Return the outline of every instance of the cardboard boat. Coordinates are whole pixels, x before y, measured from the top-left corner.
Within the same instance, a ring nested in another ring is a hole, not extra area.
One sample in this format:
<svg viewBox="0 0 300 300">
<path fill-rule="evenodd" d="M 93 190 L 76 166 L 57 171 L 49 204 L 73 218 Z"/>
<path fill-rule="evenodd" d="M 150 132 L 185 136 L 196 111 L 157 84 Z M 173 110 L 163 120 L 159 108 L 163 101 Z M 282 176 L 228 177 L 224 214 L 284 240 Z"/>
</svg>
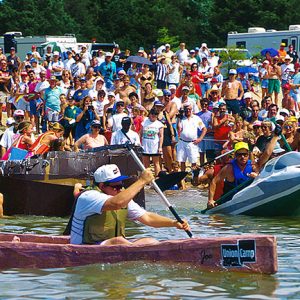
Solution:
<svg viewBox="0 0 300 300">
<path fill-rule="evenodd" d="M 209 237 L 175 240 L 168 240 L 149 245 L 139 245 L 135 246 L 119 245 L 110 246 L 92 245 L 73 245 L 69 244 L 69 237 L 63 236 L 57 236 L 26 234 L 22 234 L 0 233 L 0 269 L 19 268 L 52 268 L 71 267 L 99 263 L 115 263 L 129 261 L 142 261 L 189 264 L 197 267 L 201 270 L 212 271 L 229 271 L 253 273 L 273 274 L 277 272 L 277 256 L 276 237 L 268 235 L 239 235 L 224 237 Z"/>
<path fill-rule="evenodd" d="M 237 215 L 241 214 L 253 216 L 263 216 L 267 217 L 282 216 L 300 216 L 300 152 L 288 152 L 281 156 L 273 159 L 269 161 L 259 175 L 252 181 L 246 182 L 244 187 L 240 190 L 239 189 L 231 191 L 223 196 L 217 201 L 218 205 L 216 207 L 202 211 L 203 213 L 212 214 L 228 214 Z"/>
<path fill-rule="evenodd" d="M 126 186 L 131 184 L 136 180 L 139 169 L 125 147 L 121 145 L 119 146 L 106 146 L 93 149 L 88 152 L 70 152 L 52 151 L 43 156 L 21 160 L 4 161 L 0 161 L 0 190 L 4 195 L 4 211 L 5 215 L 13 215 L 18 214 L 52 216 L 62 217 L 70 215 L 74 201 L 73 190 L 75 182 L 79 182 L 84 185 L 88 185 L 92 178 L 93 173 L 100 165 L 112 163 L 117 164 L 122 173 L 129 175 L 132 179 L 125 182 Z M 144 192 L 143 190 L 133 199 L 144 208 L 145 204 Z M 134 150 L 140 155 L 140 147 Z"/>
</svg>

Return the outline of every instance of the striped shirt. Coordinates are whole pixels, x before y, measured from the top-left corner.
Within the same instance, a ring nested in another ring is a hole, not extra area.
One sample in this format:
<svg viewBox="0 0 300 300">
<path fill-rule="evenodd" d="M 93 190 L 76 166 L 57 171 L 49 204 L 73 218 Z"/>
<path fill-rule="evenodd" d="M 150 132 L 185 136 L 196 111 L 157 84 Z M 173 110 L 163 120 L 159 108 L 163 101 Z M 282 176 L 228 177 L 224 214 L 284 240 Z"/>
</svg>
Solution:
<svg viewBox="0 0 300 300">
<path fill-rule="evenodd" d="M 157 62 L 156 78 L 155 78 L 156 80 L 167 81 L 167 66 L 166 64 L 158 63 Z"/>
</svg>

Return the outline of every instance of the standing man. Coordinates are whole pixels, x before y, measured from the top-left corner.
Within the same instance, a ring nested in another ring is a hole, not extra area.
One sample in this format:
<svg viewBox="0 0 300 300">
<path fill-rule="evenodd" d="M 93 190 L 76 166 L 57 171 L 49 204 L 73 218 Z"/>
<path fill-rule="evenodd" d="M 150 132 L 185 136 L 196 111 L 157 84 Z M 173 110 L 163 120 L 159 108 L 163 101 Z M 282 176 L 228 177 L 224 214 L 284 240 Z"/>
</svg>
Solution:
<svg viewBox="0 0 300 300">
<path fill-rule="evenodd" d="M 200 118 L 196 115 L 192 114 L 192 105 L 187 101 L 184 105 L 184 113 L 183 117 L 178 119 L 177 125 L 177 129 L 179 138 L 179 141 L 177 145 L 177 161 L 181 163 L 181 171 L 185 171 L 186 167 L 187 158 L 192 165 L 192 167 L 196 167 L 196 165 L 198 158 L 198 145 L 203 139 L 207 131 L 206 127 Z M 199 131 L 202 133 L 199 135 Z"/>
<path fill-rule="evenodd" d="M 280 92 L 280 81 L 281 75 L 282 73 L 281 68 L 278 64 L 279 60 L 279 58 L 280 57 L 277 56 L 273 57 L 272 62 L 271 64 L 267 66 L 268 78 L 268 94 L 271 98 L 274 91 L 275 98 L 274 96 L 275 104 L 278 105 L 278 96 Z"/>
<path fill-rule="evenodd" d="M 118 145 L 125 144 L 128 142 L 136 146 L 141 146 L 139 134 L 129 128 L 132 126 L 132 122 L 131 118 L 127 116 L 128 117 L 123 117 L 121 124 L 122 128 L 121 129 L 117 131 L 112 133 L 111 144 L 112 145 Z"/>
<path fill-rule="evenodd" d="M 9 94 L 11 78 L 10 71 L 9 73 L 7 61 L 3 59 L 3 60 L 0 61 L 0 126 L 2 126 L 2 107 L 6 102 L 9 104 L 9 106 L 7 106 L 7 116 L 10 117 L 11 115 L 10 113 L 10 103 L 7 102 L 8 98 Z"/>
<path fill-rule="evenodd" d="M 48 68 L 50 71 L 52 76 L 53 74 L 58 80 L 62 80 L 62 71 L 64 68 L 64 64 L 59 59 L 59 53 L 58 51 L 54 51 L 53 55 L 53 59 L 49 64 Z"/>
<path fill-rule="evenodd" d="M 113 79 L 116 74 L 116 66 L 115 62 L 112 61 L 112 53 L 110 52 L 106 52 L 105 56 L 105 60 L 99 67 L 99 71 L 102 76 L 103 76 L 106 86 L 107 89 L 110 89 L 113 85 Z"/>
<path fill-rule="evenodd" d="M 146 238 L 130 241 L 125 238 L 125 225 L 127 218 L 131 220 L 136 220 L 146 225 L 154 227 L 173 227 L 185 230 L 189 230 L 189 225 L 185 220 L 182 225 L 175 220 L 146 211 L 131 199 L 146 185 L 154 179 L 151 171 L 147 170 L 143 171 L 139 179 L 125 190 L 122 190 L 123 182 L 128 176 L 121 175 L 119 168 L 113 164 L 100 166 L 94 173 L 94 185 L 83 191 L 78 197 L 72 222 L 71 233 L 71 244 L 90 244 L 113 245 L 119 244 L 130 245 L 147 244 L 158 243 L 154 238 Z"/>
<path fill-rule="evenodd" d="M 171 59 L 174 54 L 174 53 L 170 48 L 170 44 L 165 44 L 165 50 L 164 55 L 166 58 L 166 64 L 169 64 L 171 61 Z"/>
<path fill-rule="evenodd" d="M 278 65 L 280 65 L 284 63 L 284 59 L 287 54 L 287 52 L 285 50 L 286 45 L 285 43 L 281 43 L 280 46 L 280 48 L 278 50 L 279 60 Z"/>
<path fill-rule="evenodd" d="M 74 65 L 75 61 L 73 57 L 73 54 L 71 50 L 68 50 L 67 53 L 67 59 L 66 59 L 63 61 L 64 65 L 64 69 L 70 71 L 71 71 L 71 67 L 73 63 Z"/>
<path fill-rule="evenodd" d="M 76 77 L 83 77 L 85 75 L 86 71 L 85 65 L 81 62 L 81 57 L 79 53 L 77 53 L 74 58 L 75 62 L 71 65 L 70 70 L 73 78 Z"/>
<path fill-rule="evenodd" d="M 21 63 L 20 58 L 16 55 L 16 51 L 14 47 L 11 47 L 10 50 L 10 55 L 8 55 L 7 60 L 7 64 L 10 71 L 14 68 L 20 69 L 19 68 L 19 67 Z"/>
<path fill-rule="evenodd" d="M 243 97 L 244 91 L 241 82 L 237 81 L 236 79 L 237 71 L 234 69 L 230 69 L 229 72 L 229 79 L 223 82 L 222 91 L 222 98 L 223 96 L 227 106 L 229 112 L 231 112 L 236 115 L 240 113 L 240 101 Z"/>
<path fill-rule="evenodd" d="M 120 51 L 120 48 L 118 44 L 115 44 L 113 51 L 112 63 L 113 61 L 116 65 L 116 68 L 123 68 L 124 64 L 126 61 L 126 59 L 124 55 L 125 54 Z"/>
<path fill-rule="evenodd" d="M 163 55 L 157 59 L 158 63 L 157 64 L 156 75 L 157 89 L 165 89 L 167 84 L 167 79 L 168 67 L 166 63 L 166 57 Z"/>
<path fill-rule="evenodd" d="M 289 50 L 287 51 L 287 55 L 288 55 L 292 58 L 292 62 L 293 64 L 298 63 L 299 59 L 297 52 L 298 51 L 295 51 L 293 46 L 291 43 L 289 46 Z"/>
<path fill-rule="evenodd" d="M 50 86 L 45 90 L 44 95 L 44 113 L 46 116 L 48 121 L 51 122 L 58 122 L 58 117 L 60 110 L 60 96 L 62 93 L 62 89 L 58 86 L 57 85 L 57 80 L 55 76 L 51 76 L 50 79 Z"/>
<path fill-rule="evenodd" d="M 180 43 L 179 47 L 181 48 L 175 52 L 177 53 L 175 53 L 178 59 L 180 64 L 183 65 L 184 65 L 184 64 L 188 59 L 189 55 L 189 51 L 185 48 L 185 43 Z"/>
</svg>

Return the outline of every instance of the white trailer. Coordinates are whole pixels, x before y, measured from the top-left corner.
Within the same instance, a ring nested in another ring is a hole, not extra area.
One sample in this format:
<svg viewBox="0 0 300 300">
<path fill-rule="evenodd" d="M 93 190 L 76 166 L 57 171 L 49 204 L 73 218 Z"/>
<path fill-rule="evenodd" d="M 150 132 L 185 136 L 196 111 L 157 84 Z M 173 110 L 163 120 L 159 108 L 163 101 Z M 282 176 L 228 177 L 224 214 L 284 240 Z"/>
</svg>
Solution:
<svg viewBox="0 0 300 300">
<path fill-rule="evenodd" d="M 61 44 L 65 46 L 65 48 L 70 49 L 76 49 L 77 47 L 77 40 L 74 34 L 67 34 L 63 36 L 51 36 L 47 35 L 43 36 L 22 36 L 22 32 L 8 32 L 5 34 L 13 34 L 15 39 L 17 43 L 17 54 L 23 61 L 25 58 L 28 51 L 29 53 L 32 49 L 31 50 L 32 45 L 38 46 L 37 47 L 38 51 L 42 53 L 39 54 L 44 55 L 43 50 L 40 46 L 44 43 L 49 42 L 56 42 Z M 1 46 L 4 50 L 4 37 L 0 35 L 0 48 Z"/>
<path fill-rule="evenodd" d="M 285 43 L 286 47 L 291 44 L 293 45 L 295 50 L 299 55 L 300 47 L 300 25 L 290 25 L 288 30 L 278 31 L 273 29 L 267 30 L 261 27 L 254 27 L 248 28 L 248 33 L 229 32 L 228 34 L 227 43 L 228 47 L 244 48 L 249 50 L 252 55 L 257 53 L 266 48 L 270 48 L 279 49 L 280 43 Z"/>
</svg>

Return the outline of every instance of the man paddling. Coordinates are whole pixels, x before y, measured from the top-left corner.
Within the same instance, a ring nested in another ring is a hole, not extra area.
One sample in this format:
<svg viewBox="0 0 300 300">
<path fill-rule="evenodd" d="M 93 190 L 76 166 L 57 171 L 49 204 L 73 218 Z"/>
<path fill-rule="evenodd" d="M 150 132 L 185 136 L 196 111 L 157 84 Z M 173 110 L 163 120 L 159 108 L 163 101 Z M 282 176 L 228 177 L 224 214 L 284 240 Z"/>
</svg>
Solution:
<svg viewBox="0 0 300 300">
<path fill-rule="evenodd" d="M 182 224 L 169 218 L 148 212 L 135 203 L 132 199 L 145 185 L 150 183 L 154 179 L 151 171 L 147 170 L 143 171 L 139 179 L 125 190 L 122 190 L 122 181 L 128 179 L 128 176 L 121 175 L 119 168 L 115 164 L 110 164 L 99 167 L 94 174 L 94 185 L 81 192 L 77 200 L 71 228 L 71 244 L 99 244 L 103 245 L 130 244 L 148 244 L 158 242 L 152 238 L 146 238 L 130 241 L 125 238 L 125 223 L 127 218 L 131 220 L 136 220 L 146 225 L 154 227 L 174 227 L 185 230 L 189 230 L 189 225 L 185 220 Z"/>
</svg>

